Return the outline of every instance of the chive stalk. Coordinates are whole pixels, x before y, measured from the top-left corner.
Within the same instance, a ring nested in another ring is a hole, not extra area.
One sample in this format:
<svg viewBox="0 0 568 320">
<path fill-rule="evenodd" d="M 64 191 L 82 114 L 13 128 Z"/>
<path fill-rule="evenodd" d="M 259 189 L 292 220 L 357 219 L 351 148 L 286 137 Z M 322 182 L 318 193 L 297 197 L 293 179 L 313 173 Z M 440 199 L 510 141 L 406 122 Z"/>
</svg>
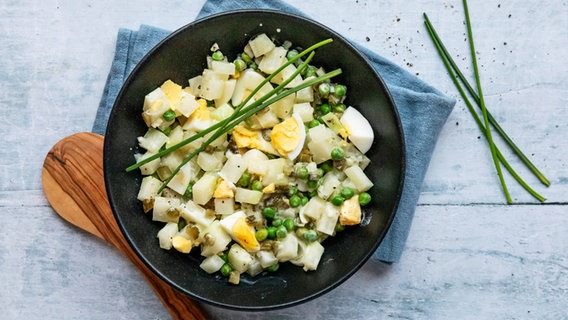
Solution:
<svg viewBox="0 0 568 320">
<path fill-rule="evenodd" d="M 486 136 L 490 149 L 493 161 L 507 201 L 510 205 L 512 202 L 506 183 L 504 179 L 499 161 L 496 155 L 496 148 L 493 140 L 485 105 L 484 98 L 479 73 L 475 49 L 472 29 L 467 4 L 467 0 L 463 0 L 464 9 L 469 42 L 475 79 L 479 97 L 479 104 L 482 111 L 486 134 Z"/>
</svg>

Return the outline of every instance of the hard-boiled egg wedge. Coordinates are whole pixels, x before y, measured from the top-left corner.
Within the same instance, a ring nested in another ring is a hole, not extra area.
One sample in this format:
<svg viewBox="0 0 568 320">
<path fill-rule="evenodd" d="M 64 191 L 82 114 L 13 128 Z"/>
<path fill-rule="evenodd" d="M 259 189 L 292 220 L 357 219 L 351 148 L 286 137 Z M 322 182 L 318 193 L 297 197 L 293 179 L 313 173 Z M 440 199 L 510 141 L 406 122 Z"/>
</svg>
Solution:
<svg viewBox="0 0 568 320">
<path fill-rule="evenodd" d="M 282 155 L 287 157 L 291 160 L 293 160 L 300 154 L 305 142 L 306 134 L 304 124 L 301 118 L 298 114 L 294 113 L 292 116 L 273 127 L 270 135 L 271 137 L 271 142 L 275 149 Z"/>
<path fill-rule="evenodd" d="M 345 111 L 340 119 L 340 121 L 348 133 L 348 138 L 362 153 L 366 153 L 371 147 L 373 143 L 374 137 L 373 130 L 369 122 L 359 111 L 352 107 L 348 107 Z"/>
<path fill-rule="evenodd" d="M 230 235 L 232 239 L 239 243 L 245 249 L 250 252 L 254 252 L 259 250 L 260 245 L 255 236 L 255 229 L 247 223 L 245 213 L 242 211 L 238 211 L 222 219 L 220 223 L 223 229 Z"/>
</svg>

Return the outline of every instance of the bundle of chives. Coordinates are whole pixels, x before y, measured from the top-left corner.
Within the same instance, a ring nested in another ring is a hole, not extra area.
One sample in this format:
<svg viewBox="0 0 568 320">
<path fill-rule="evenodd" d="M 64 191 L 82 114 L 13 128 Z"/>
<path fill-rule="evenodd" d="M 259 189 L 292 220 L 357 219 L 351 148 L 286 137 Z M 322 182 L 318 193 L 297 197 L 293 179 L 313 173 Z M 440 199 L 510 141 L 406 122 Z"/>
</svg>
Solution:
<svg viewBox="0 0 568 320">
<path fill-rule="evenodd" d="M 543 203 L 546 199 L 529 186 L 516 172 L 510 165 L 493 141 L 489 124 L 491 124 L 507 144 L 537 178 L 546 186 L 550 185 L 549 181 L 524 154 L 506 133 L 487 109 L 483 98 L 475 49 L 474 45 L 470 18 L 466 0 L 463 0 L 464 9 L 468 34 L 470 49 L 472 57 L 474 73 L 478 93 L 472 88 L 444 45 L 438 35 L 425 12 L 424 16 L 426 28 L 453 82 L 477 124 L 486 138 L 491 149 L 492 157 L 507 201 L 510 205 L 512 202 L 502 175 L 499 162 L 503 165 L 518 183 L 535 198 Z M 483 123 L 462 87 L 460 80 L 466 88 L 476 103 L 481 109 L 483 117 Z"/>
</svg>

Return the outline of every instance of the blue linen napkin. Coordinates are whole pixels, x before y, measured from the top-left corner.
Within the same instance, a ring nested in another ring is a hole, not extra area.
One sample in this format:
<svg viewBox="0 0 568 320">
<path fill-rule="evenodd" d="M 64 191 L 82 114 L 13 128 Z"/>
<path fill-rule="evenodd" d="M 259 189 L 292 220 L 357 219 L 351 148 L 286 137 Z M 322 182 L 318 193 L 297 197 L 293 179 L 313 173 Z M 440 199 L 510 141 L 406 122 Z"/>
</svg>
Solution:
<svg viewBox="0 0 568 320">
<path fill-rule="evenodd" d="M 406 176 L 400 203 L 392 225 L 373 258 L 388 263 L 397 262 L 402 254 L 414 214 L 424 177 L 440 132 L 455 104 L 455 100 L 446 96 L 439 91 L 390 61 L 363 47 L 356 45 L 367 57 L 384 80 L 391 93 L 399 112 L 404 132 L 406 145 Z M 148 51 L 169 34 L 169 31 L 142 25 L 138 31 L 119 29 L 115 55 L 99 107 L 92 131 L 99 134 L 104 134 L 109 114 L 120 88 L 134 67 Z M 197 18 L 228 10 L 254 8 L 276 9 L 300 15 L 305 15 L 295 8 L 279 0 L 271 1 L 254 0 L 247 1 L 207 0 Z"/>
</svg>

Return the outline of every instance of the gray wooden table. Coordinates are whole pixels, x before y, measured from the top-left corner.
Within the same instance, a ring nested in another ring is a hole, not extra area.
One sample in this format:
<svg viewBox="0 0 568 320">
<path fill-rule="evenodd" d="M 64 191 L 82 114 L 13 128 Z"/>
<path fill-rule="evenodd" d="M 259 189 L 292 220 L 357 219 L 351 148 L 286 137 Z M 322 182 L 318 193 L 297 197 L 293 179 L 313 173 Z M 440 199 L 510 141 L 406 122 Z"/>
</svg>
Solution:
<svg viewBox="0 0 568 320">
<path fill-rule="evenodd" d="M 389 266 L 370 261 L 349 280 L 325 296 L 296 307 L 277 311 L 247 314 L 207 307 L 217 319 L 372 319 L 383 318 L 416 319 L 568 319 L 568 212 L 567 208 L 568 152 L 568 4 L 564 1 L 485 1 L 471 1 L 470 8 L 487 104 L 501 124 L 551 180 L 551 188 L 541 187 L 515 159 L 510 162 L 548 199 L 544 205 L 536 202 L 506 175 L 516 205 L 505 205 L 486 143 L 460 98 L 440 137 L 425 182 L 402 261 Z M 203 1 L 68 1 L 0 1 L 0 134 L 2 141 L 0 152 L 0 319 L 169 319 L 169 315 L 138 273 L 121 255 L 108 245 L 58 218 L 45 200 L 41 187 L 41 165 L 47 152 L 59 139 L 91 128 L 113 54 L 118 27 L 137 29 L 141 23 L 173 30 L 193 20 Z M 399 64 L 452 97 L 458 96 L 426 33 L 421 14 L 426 11 L 467 75 L 472 76 L 460 1 L 411 0 L 407 1 L 289 1 L 321 22 Z"/>
</svg>

